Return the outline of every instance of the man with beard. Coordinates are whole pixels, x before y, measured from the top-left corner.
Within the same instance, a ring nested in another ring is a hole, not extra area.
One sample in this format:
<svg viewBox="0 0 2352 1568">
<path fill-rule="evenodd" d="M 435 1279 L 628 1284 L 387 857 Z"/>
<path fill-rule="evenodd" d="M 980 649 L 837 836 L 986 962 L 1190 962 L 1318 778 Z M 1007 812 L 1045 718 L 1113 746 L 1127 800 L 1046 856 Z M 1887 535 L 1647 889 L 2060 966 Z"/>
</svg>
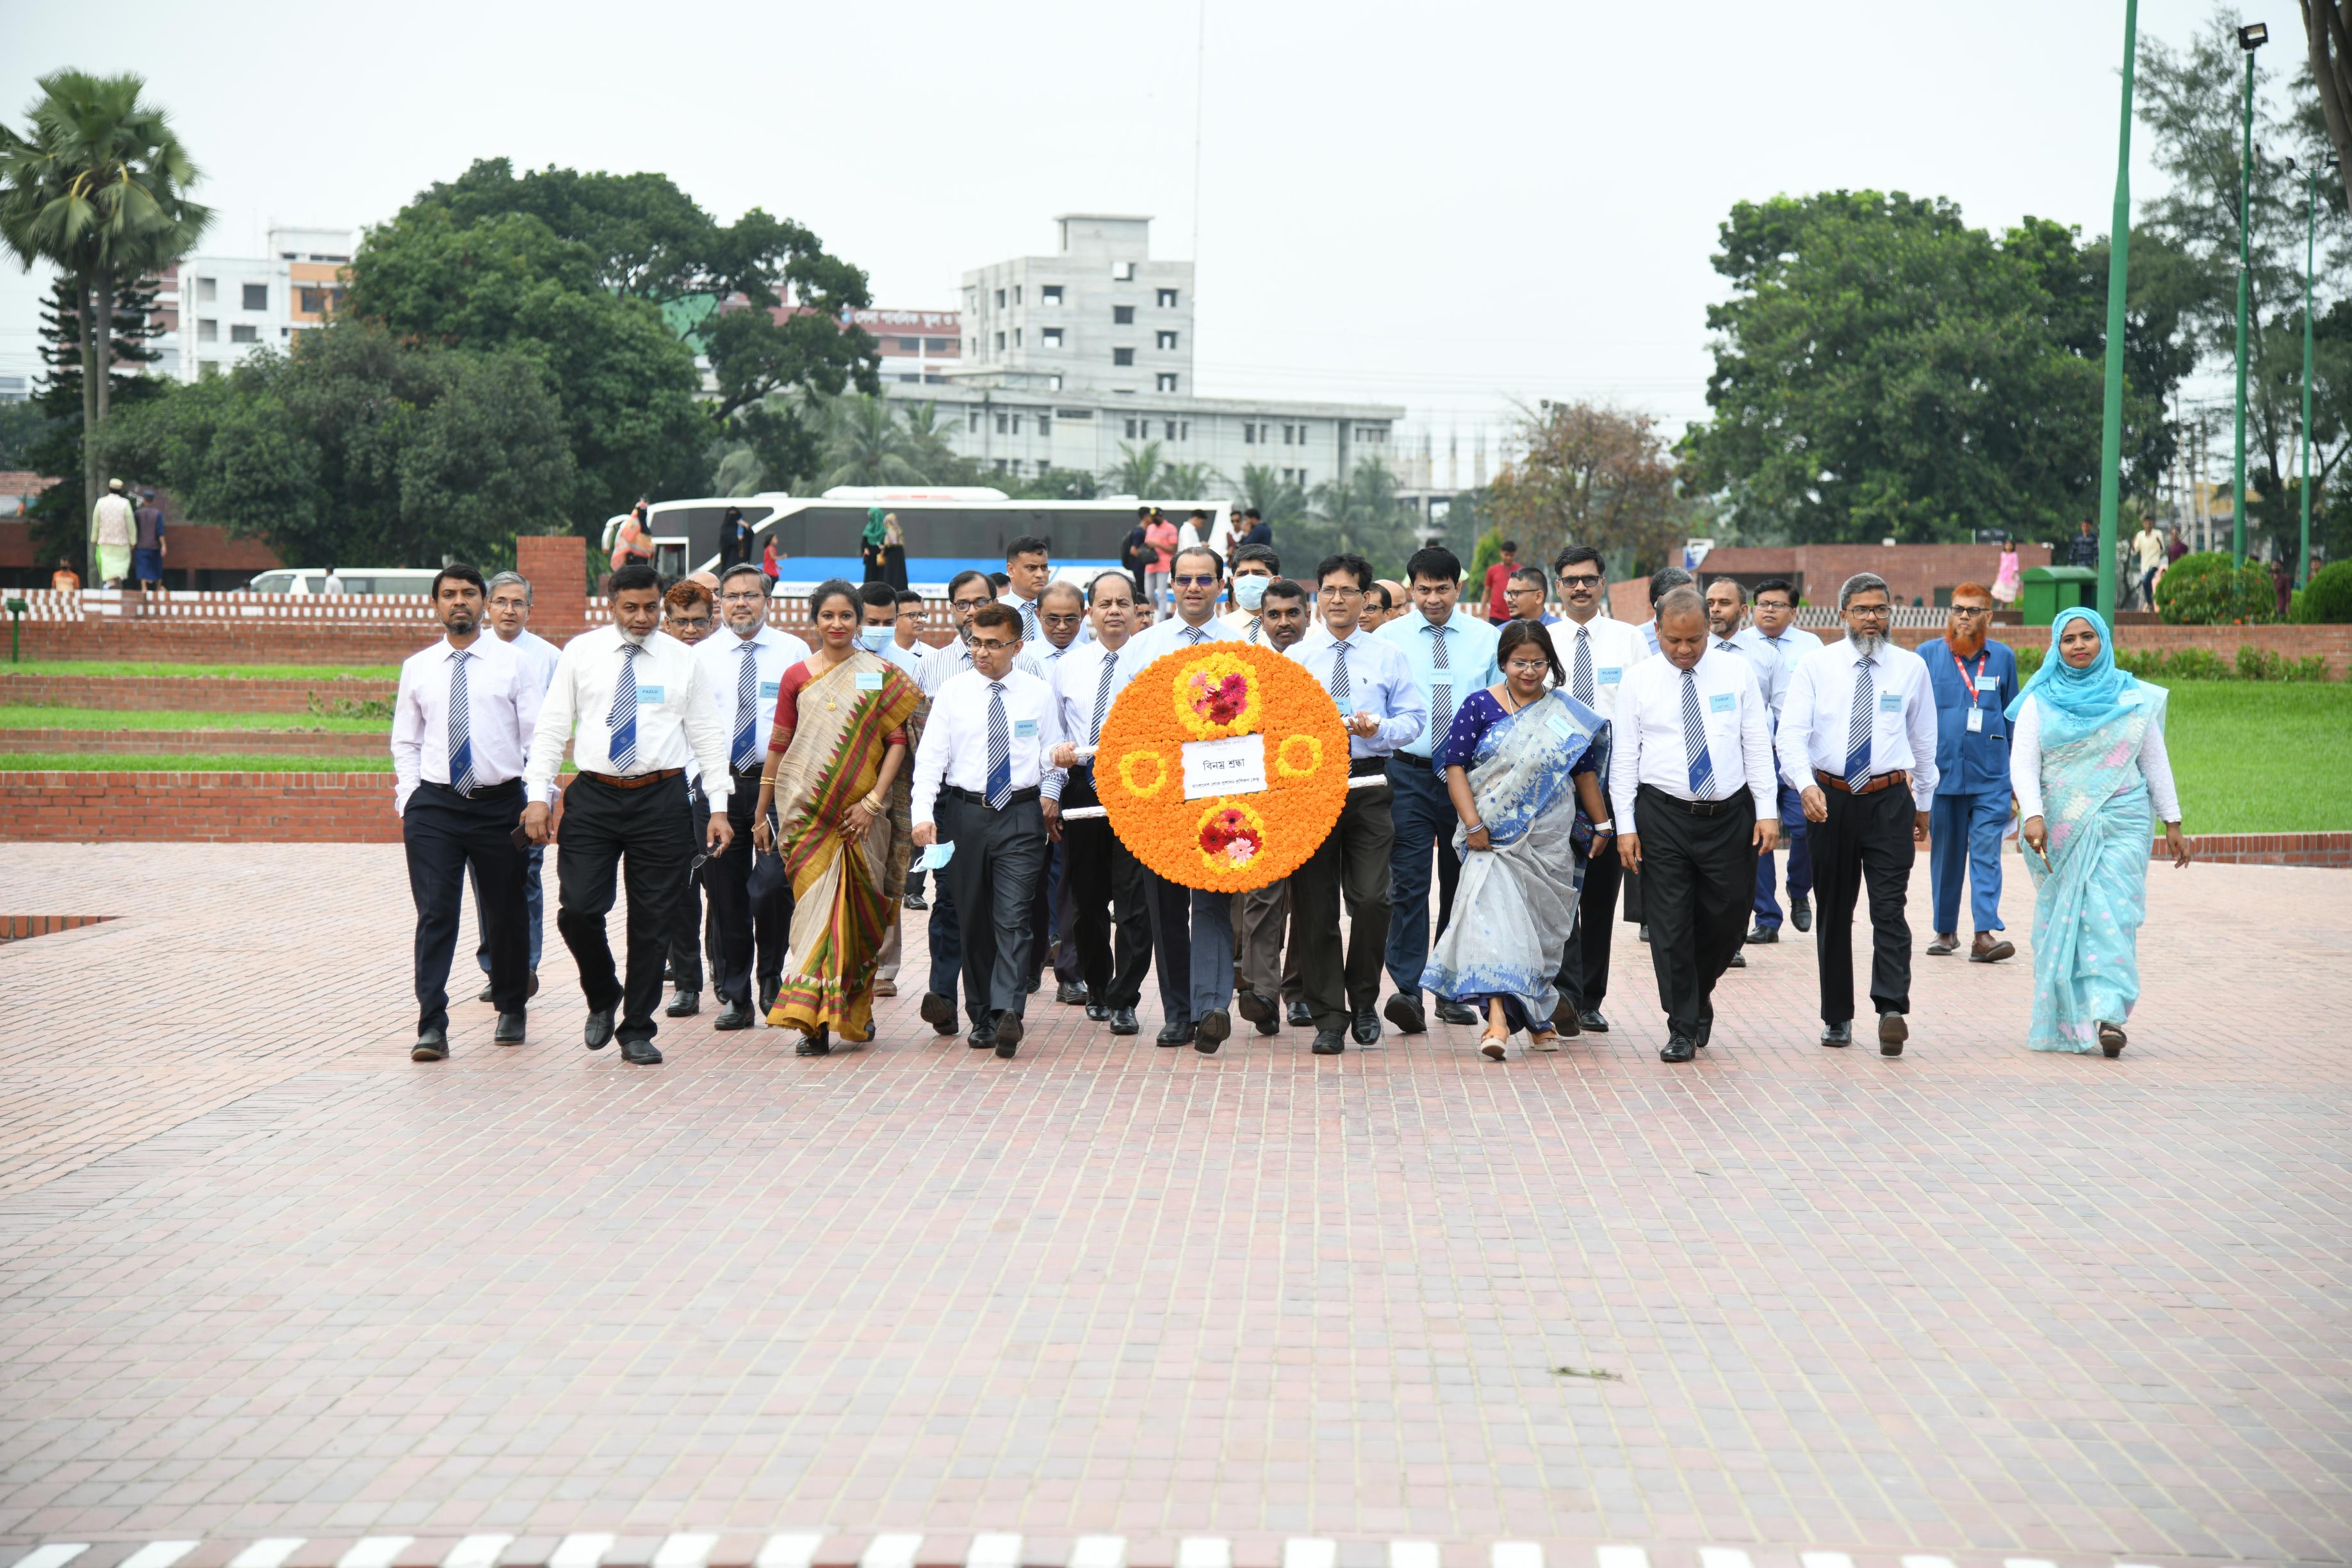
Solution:
<svg viewBox="0 0 2352 1568">
<path fill-rule="evenodd" d="M 499 1015 L 493 1039 L 503 1046 L 522 1043 L 530 976 L 524 889 L 524 853 L 512 837 L 526 798 L 521 774 L 541 703 L 541 686 L 519 655 L 499 638 L 480 637 L 486 597 L 484 580 L 472 566 L 455 563 L 436 574 L 431 597 L 446 633 L 443 640 L 404 661 L 400 677 L 391 745 L 397 782 L 395 796 L 416 915 L 414 965 L 419 1020 L 412 1060 L 438 1061 L 448 1057 L 446 989 L 467 871 L 472 872 L 490 958 L 490 988 Z"/>
<path fill-rule="evenodd" d="M 1761 643 L 1739 640 L 1747 612 L 1747 590 L 1735 579 L 1720 576 L 1706 587 L 1704 600 L 1708 626 L 1708 643 L 1711 649 L 1745 659 L 1750 666 L 1767 705 L 1768 723 L 1780 706 L 1787 675 L 1777 656 Z M 1735 948 L 1727 967 L 1742 968 L 1748 966 L 1744 954 Z"/>
<path fill-rule="evenodd" d="M 2020 692 L 2017 658 L 2008 647 L 1987 639 L 1994 603 L 1985 584 L 1966 582 L 1954 589 L 1944 639 L 1922 647 L 1933 689 L 1937 724 L 1937 789 L 1930 813 L 1930 875 L 1935 933 L 1925 952 L 1944 956 L 1957 950 L 1962 877 L 1970 884 L 1973 933 L 1970 961 L 1992 963 L 2014 955 L 2015 948 L 2000 933 L 2001 840 L 2012 807 L 2006 710 Z"/>
<path fill-rule="evenodd" d="M 1904 907 L 1916 847 L 1926 842 L 1937 782 L 1937 721 L 1927 666 L 1917 655 L 1891 643 L 1892 600 L 1885 582 L 1864 572 L 1848 578 L 1838 594 L 1846 638 L 1801 661 L 1790 679 L 1777 740 L 1781 777 L 1798 790 L 1811 833 L 1821 921 L 1816 934 L 1823 1047 L 1850 1047 L 1854 1003 L 1851 936 L 1856 899 L 1866 882 L 1874 949 L 1870 987 L 1883 1056 L 1901 1056 L 1907 1037 L 1910 940 Z"/>
</svg>

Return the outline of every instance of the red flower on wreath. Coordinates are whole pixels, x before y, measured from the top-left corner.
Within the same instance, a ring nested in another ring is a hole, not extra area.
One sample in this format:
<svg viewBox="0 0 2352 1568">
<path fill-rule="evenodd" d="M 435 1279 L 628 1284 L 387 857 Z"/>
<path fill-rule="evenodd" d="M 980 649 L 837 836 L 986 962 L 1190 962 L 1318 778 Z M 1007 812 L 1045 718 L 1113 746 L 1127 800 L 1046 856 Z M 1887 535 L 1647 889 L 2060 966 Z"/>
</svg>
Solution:
<svg viewBox="0 0 2352 1568">
<path fill-rule="evenodd" d="M 1212 809 L 1203 818 L 1198 840 L 1203 855 L 1237 870 L 1248 866 L 1264 848 L 1264 831 L 1255 814 L 1241 806 L 1226 805 Z"/>
<path fill-rule="evenodd" d="M 1192 679 L 1195 710 L 1203 711 L 1212 723 L 1222 726 L 1233 723 L 1247 705 L 1248 691 L 1246 679 L 1239 674 L 1230 674 L 1213 682 L 1199 674 Z"/>
</svg>

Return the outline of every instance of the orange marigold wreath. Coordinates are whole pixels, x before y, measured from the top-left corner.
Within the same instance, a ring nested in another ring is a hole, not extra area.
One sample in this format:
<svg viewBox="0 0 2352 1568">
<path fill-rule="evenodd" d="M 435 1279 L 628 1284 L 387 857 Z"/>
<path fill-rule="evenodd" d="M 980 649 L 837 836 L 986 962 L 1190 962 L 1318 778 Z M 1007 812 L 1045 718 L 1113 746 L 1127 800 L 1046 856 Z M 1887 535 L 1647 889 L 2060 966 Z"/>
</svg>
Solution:
<svg viewBox="0 0 2352 1568">
<path fill-rule="evenodd" d="M 1269 647 L 1220 641 L 1165 654 L 1139 673 L 1116 699 L 1099 733 L 1094 770 L 1097 795 L 1118 837 L 1155 874 L 1183 886 L 1223 891 L 1245 891 L 1279 880 L 1306 861 L 1331 831 L 1347 795 L 1349 747 L 1346 731 L 1332 697 L 1304 668 Z M 1183 791 L 1182 745 L 1248 734 L 1265 736 L 1266 790 L 1186 801 Z"/>
</svg>

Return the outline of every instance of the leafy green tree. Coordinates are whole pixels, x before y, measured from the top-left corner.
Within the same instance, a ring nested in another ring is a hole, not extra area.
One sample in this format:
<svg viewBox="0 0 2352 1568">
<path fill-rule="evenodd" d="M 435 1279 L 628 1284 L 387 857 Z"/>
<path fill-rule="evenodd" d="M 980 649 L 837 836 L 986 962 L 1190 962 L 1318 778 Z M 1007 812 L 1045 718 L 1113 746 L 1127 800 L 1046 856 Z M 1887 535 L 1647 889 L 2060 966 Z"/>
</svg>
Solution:
<svg viewBox="0 0 2352 1568">
<path fill-rule="evenodd" d="M 932 482 L 926 462 L 932 458 L 883 396 L 855 394 L 834 401 L 827 406 L 827 428 L 823 457 L 822 486 L 914 485 Z"/>
<path fill-rule="evenodd" d="M 1307 515 L 1307 500 L 1304 489 L 1293 480 L 1279 479 L 1276 468 L 1270 465 L 1244 465 L 1242 473 L 1240 499 L 1244 506 L 1257 507 L 1263 520 L 1279 532 L 1284 525 Z"/>
<path fill-rule="evenodd" d="M 124 411 L 102 436 L 104 459 L 132 476 L 171 487 L 191 514 L 241 536 L 265 537 L 289 560 L 436 565 L 446 554 L 489 565 L 510 563 L 517 532 L 542 531 L 559 512 L 572 479 L 561 405 L 547 387 L 542 362 L 518 348 L 489 352 L 403 346 L 383 330 L 347 324 L 305 334 L 290 356 L 264 351 L 230 370 Z"/>
<path fill-rule="evenodd" d="M 1106 493 L 1148 499 L 1160 495 L 1164 487 L 1164 469 L 1160 441 L 1148 439 L 1139 447 L 1124 443 L 1119 446 L 1119 460 L 1102 474 L 1102 484 Z"/>
<path fill-rule="evenodd" d="M 116 291 L 188 251 L 210 222 L 212 211 L 188 197 L 199 173 L 161 110 L 142 100 L 143 79 L 131 74 L 103 77 L 70 68 L 37 79 L 43 95 L 30 108 L 27 132 L 0 124 L 0 241 L 27 269 L 37 260 L 50 262 L 73 287 L 75 322 L 113 323 L 117 316 Z M 97 329 L 79 333 L 84 437 L 81 470 L 84 497 L 98 492 L 97 440 L 111 409 L 113 333 Z M 94 542 L 88 581 L 97 581 Z"/>
<path fill-rule="evenodd" d="M 1311 572 L 1315 563 L 1327 554 L 1349 552 L 1364 554 L 1381 575 L 1397 575 L 1415 545 L 1412 510 L 1401 500 L 1396 474 L 1375 458 L 1356 462 L 1341 479 L 1314 487 L 1308 512 L 1276 532 L 1276 542 L 1288 569 Z"/>
<path fill-rule="evenodd" d="M 1097 477 L 1084 470 L 1052 468 L 1033 476 L 974 472 L 956 481 L 990 485 L 1001 489 L 1011 499 L 1047 500 L 1080 500 L 1096 499 L 1099 491 Z"/>
<path fill-rule="evenodd" d="M 1546 564 L 1570 543 L 1596 547 L 1621 579 L 1676 558 L 1689 510 L 1677 493 L 1675 471 L 1654 419 L 1647 415 L 1586 402 L 1557 403 L 1546 400 L 1519 415 L 1515 444 L 1518 451 L 1490 488 L 1486 510 L 1496 529 L 1521 542 L 1524 560 Z"/>
<path fill-rule="evenodd" d="M 1229 481 L 1211 465 L 1204 462 L 1169 463 L 1163 466 L 1157 480 L 1160 491 L 1170 500 L 1203 500 L 1229 488 Z"/>
<path fill-rule="evenodd" d="M 37 563 L 85 557 L 91 498 L 86 489 L 82 333 L 77 301 L 81 292 L 69 279 L 56 279 L 37 328 L 43 373 L 33 398 L 19 405 L 41 422 L 16 465 L 58 480 L 33 501 L 28 512 Z M 147 374 L 147 367 L 161 359 L 151 342 L 157 333 L 156 287 L 152 278 L 127 281 L 115 290 L 113 331 L 109 354 L 109 404 L 119 410 L 168 392 L 168 384 Z"/>
</svg>

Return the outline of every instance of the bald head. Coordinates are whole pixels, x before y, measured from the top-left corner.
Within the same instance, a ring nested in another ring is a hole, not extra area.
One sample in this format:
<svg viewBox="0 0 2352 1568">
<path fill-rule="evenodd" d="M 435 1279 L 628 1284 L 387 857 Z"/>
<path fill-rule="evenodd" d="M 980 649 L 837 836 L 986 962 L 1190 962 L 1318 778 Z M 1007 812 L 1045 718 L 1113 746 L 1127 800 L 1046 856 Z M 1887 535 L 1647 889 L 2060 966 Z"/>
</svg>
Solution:
<svg viewBox="0 0 2352 1568">
<path fill-rule="evenodd" d="M 1706 602 L 1696 589 L 1686 584 L 1668 589 L 1657 602 L 1655 628 L 1661 652 L 1677 668 L 1685 670 L 1694 668 L 1706 649 L 1708 627 Z"/>
</svg>

